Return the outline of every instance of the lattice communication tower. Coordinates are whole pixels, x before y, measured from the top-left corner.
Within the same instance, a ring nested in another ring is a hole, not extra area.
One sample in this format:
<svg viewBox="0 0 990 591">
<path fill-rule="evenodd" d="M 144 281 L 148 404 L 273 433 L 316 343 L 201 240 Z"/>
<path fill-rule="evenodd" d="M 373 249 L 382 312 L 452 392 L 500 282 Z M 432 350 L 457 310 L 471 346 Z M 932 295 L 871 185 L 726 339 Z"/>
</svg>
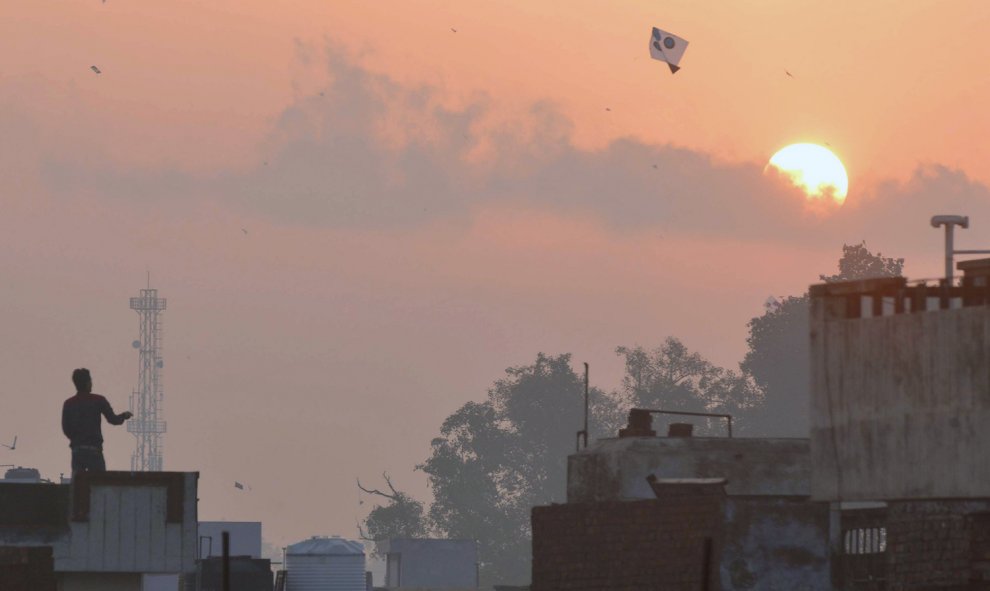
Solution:
<svg viewBox="0 0 990 591">
<path fill-rule="evenodd" d="M 140 319 L 140 338 L 132 344 L 139 352 L 139 379 L 137 388 L 130 397 L 130 410 L 135 416 L 127 422 L 128 431 L 136 436 L 137 442 L 131 461 L 131 471 L 161 471 L 163 466 L 163 436 L 166 431 L 166 423 L 161 418 L 163 402 L 163 387 L 161 373 L 163 365 L 161 343 L 161 317 L 166 307 L 166 299 L 157 297 L 157 289 L 140 289 L 140 297 L 130 298 L 130 308 L 138 312 Z"/>
</svg>

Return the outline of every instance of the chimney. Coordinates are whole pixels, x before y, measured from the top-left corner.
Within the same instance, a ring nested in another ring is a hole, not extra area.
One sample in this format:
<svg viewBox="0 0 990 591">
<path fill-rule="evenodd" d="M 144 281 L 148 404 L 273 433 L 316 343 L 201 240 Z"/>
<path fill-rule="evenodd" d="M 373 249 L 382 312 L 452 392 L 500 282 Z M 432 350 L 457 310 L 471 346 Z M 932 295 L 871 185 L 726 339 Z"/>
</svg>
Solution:
<svg viewBox="0 0 990 591">
<path fill-rule="evenodd" d="M 655 437 L 657 432 L 652 429 L 652 414 L 647 410 L 634 408 L 630 410 L 629 415 L 628 424 L 626 427 L 619 430 L 619 438 L 630 437 Z"/>
<path fill-rule="evenodd" d="M 668 430 L 668 437 L 692 437 L 693 431 L 693 424 L 689 423 L 670 423 Z"/>
</svg>

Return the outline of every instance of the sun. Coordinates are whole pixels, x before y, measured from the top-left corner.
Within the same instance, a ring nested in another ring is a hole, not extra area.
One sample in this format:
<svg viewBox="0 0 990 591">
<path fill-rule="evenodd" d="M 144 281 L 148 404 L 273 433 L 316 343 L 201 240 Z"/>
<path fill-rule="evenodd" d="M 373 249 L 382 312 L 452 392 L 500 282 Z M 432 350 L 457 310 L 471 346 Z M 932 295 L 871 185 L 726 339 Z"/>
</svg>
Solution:
<svg viewBox="0 0 990 591">
<path fill-rule="evenodd" d="M 829 199 L 839 206 L 845 201 L 848 190 L 848 177 L 845 169 L 839 158 L 827 148 L 811 143 L 798 143 L 785 147 L 772 156 L 766 168 L 774 167 L 805 192 L 809 200 Z"/>
</svg>

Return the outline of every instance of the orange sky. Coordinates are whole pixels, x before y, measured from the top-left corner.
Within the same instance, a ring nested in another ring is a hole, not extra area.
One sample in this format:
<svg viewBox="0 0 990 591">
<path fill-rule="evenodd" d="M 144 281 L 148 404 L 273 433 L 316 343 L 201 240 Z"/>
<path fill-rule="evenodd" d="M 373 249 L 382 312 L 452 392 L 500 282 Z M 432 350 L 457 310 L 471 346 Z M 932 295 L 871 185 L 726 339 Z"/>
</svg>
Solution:
<svg viewBox="0 0 990 591">
<path fill-rule="evenodd" d="M 136 379 L 136 317 L 126 306 L 149 270 L 170 304 L 166 317 L 166 467 L 202 471 L 202 518 L 264 519 L 266 535 L 279 545 L 315 534 L 353 535 L 359 508 L 352 479 L 389 471 L 415 494 L 425 495 L 422 475 L 413 472 L 445 416 L 469 399 L 478 399 L 507 366 L 530 362 L 538 352 L 574 352 L 576 362 L 589 360 L 600 387 L 619 386 L 618 344 L 654 346 L 672 334 L 721 364 L 734 365 L 745 351 L 746 324 L 768 295 L 796 294 L 833 267 L 842 243 L 863 241 L 889 255 L 906 256 L 912 277 L 938 275 L 940 238 L 926 223 L 932 213 L 969 213 L 974 221 L 961 246 L 977 247 L 990 220 L 988 154 L 990 83 L 981 71 L 990 60 L 990 6 L 985 2 L 693 2 L 454 2 L 42 1 L 8 5 L 0 25 L 0 295 L 7 311 L 0 358 L 5 378 L 0 440 L 20 434 L 16 457 L 0 448 L 0 462 L 38 466 L 51 478 L 67 468 L 68 454 L 56 425 L 72 367 L 89 365 L 102 392 L 121 408 Z M 773 151 L 797 141 L 828 142 L 850 170 L 850 193 L 842 211 L 826 219 L 807 213 L 797 193 L 758 174 Z M 691 41 L 677 76 L 648 56 L 646 39 L 655 24 Z M 119 428 L 106 436 L 110 466 L 126 465 L 133 439 Z M 251 495 L 232 489 L 234 478 L 252 484 Z"/>
</svg>

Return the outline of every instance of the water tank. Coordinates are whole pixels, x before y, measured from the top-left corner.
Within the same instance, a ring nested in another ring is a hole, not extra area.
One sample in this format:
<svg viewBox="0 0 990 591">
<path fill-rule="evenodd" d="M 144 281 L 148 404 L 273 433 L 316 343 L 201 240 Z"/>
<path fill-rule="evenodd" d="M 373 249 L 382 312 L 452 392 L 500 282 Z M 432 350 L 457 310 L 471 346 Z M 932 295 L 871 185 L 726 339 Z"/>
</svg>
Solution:
<svg viewBox="0 0 990 591">
<path fill-rule="evenodd" d="M 360 542 L 344 539 L 336 536 L 330 537 L 315 537 L 287 546 L 285 558 L 287 574 L 286 591 L 366 591 L 364 546 Z"/>
<path fill-rule="evenodd" d="M 16 467 L 15 468 L 11 468 L 6 471 L 3 480 L 7 482 L 24 483 L 37 483 L 41 482 L 40 472 L 36 469 L 32 468 Z"/>
</svg>

